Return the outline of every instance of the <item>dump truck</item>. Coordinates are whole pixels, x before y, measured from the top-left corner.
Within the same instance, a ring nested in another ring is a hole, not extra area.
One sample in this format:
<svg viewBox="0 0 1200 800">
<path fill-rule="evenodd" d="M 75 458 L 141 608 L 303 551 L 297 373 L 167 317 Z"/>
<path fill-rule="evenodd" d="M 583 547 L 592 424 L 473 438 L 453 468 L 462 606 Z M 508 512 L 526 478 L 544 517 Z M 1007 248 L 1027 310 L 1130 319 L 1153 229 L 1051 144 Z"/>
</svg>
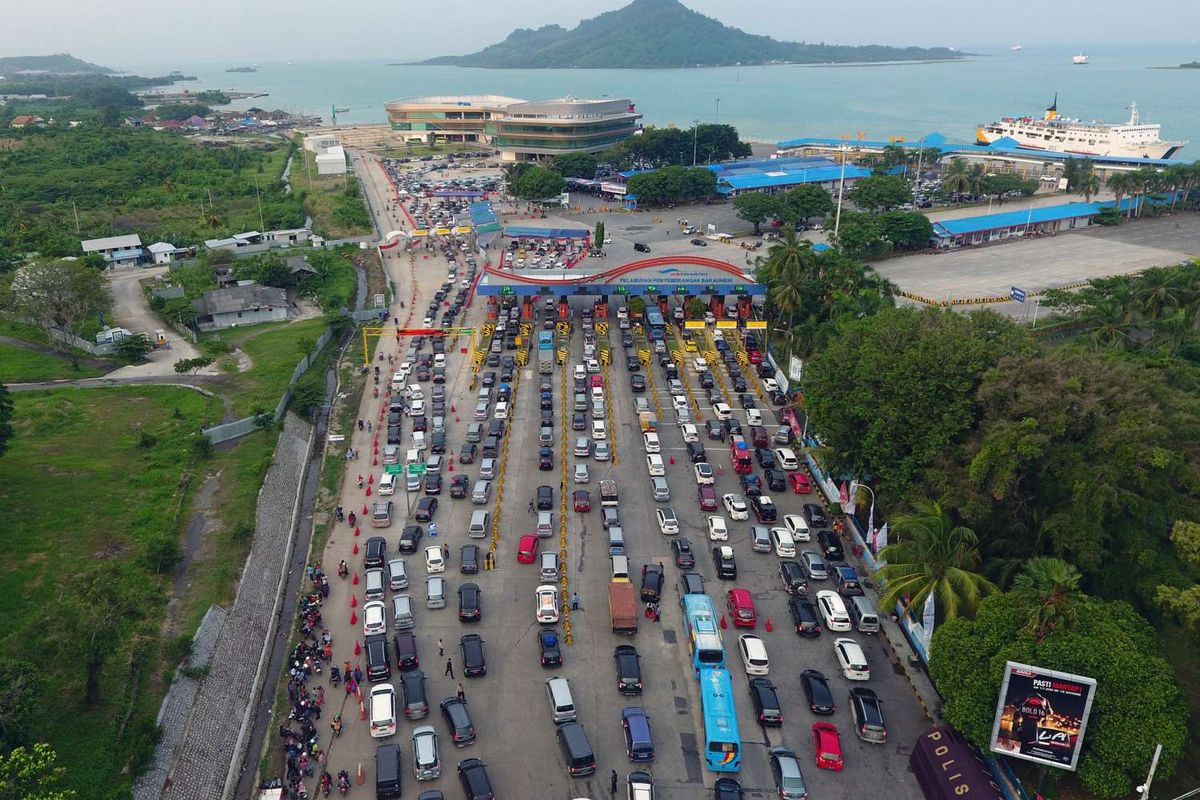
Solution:
<svg viewBox="0 0 1200 800">
<path fill-rule="evenodd" d="M 617 484 L 614 480 L 608 479 L 599 481 L 601 504 L 602 507 L 615 507 L 619 505 Z"/>
<path fill-rule="evenodd" d="M 620 634 L 636 634 L 638 627 L 638 605 L 633 584 L 629 582 L 615 581 L 609 583 L 609 601 L 612 626 L 612 632 Z"/>
</svg>

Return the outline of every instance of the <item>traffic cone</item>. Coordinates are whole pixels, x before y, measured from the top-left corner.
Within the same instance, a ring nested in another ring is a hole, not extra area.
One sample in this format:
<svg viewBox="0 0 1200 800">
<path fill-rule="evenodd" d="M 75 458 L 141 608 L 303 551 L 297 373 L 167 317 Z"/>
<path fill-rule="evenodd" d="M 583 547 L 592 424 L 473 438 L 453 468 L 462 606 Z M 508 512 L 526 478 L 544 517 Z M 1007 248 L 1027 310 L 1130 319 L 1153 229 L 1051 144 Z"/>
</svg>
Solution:
<svg viewBox="0 0 1200 800">
<path fill-rule="evenodd" d="M 669 457 L 669 462 L 672 466 L 673 465 L 675 464 L 675 460 L 673 455 L 672 455 L 670 456 Z"/>
<path fill-rule="evenodd" d="M 454 469 L 453 465 L 453 461 L 448 461 L 448 471 L 453 474 Z"/>
<path fill-rule="evenodd" d="M 460 420 L 459 417 L 456 413 L 455 418 L 456 423 L 461 421 Z"/>
<path fill-rule="evenodd" d="M 452 413 L 455 413 L 456 411 L 455 405 L 453 404 L 452 404 L 450 409 Z"/>
<path fill-rule="evenodd" d="M 721 615 L 719 624 L 722 629 L 727 629 L 727 622 L 725 616 Z"/>
<path fill-rule="evenodd" d="M 373 474 L 369 474 L 367 482 L 369 486 L 370 485 L 373 484 Z"/>
<path fill-rule="evenodd" d="M 354 530 L 354 536 L 357 537 L 360 535 L 360 526 L 356 526 Z"/>
<path fill-rule="evenodd" d="M 366 720 L 366 712 L 365 705 L 364 701 L 360 699 L 359 703 L 360 709 L 360 720 Z"/>
<path fill-rule="evenodd" d="M 774 628 L 772 619 L 768 617 L 767 622 L 766 620 L 765 628 L 767 632 L 773 632 Z"/>
<path fill-rule="evenodd" d="M 366 489 L 366 493 L 365 491 L 366 496 L 370 497 L 372 493 L 372 489 L 369 485 Z"/>
<path fill-rule="evenodd" d="M 362 762 L 358 762 L 356 781 L 357 785 L 364 785 L 365 779 Z"/>
<path fill-rule="evenodd" d="M 373 466 L 377 466 L 378 464 L 378 460 L 377 458 L 373 458 L 372 464 Z"/>
<path fill-rule="evenodd" d="M 362 649 L 360 644 L 356 639 L 354 650 L 354 654 L 357 656 L 361 655 Z"/>
<path fill-rule="evenodd" d="M 362 510 L 362 513 L 365 517 L 369 512 L 368 506 L 365 503 Z"/>
<path fill-rule="evenodd" d="M 357 625 L 357 617 L 356 612 L 352 610 L 350 617 L 350 625 Z"/>
<path fill-rule="evenodd" d="M 356 595 L 352 594 L 351 598 L 350 605 L 353 608 L 357 607 L 357 602 Z"/>
<path fill-rule="evenodd" d="M 359 550 L 357 542 L 355 542 L 353 546 L 352 554 L 356 555 L 359 553 Z"/>
<path fill-rule="evenodd" d="M 359 581 L 359 578 L 357 572 L 355 572 L 352 577 L 352 585 L 358 585 Z"/>
</svg>

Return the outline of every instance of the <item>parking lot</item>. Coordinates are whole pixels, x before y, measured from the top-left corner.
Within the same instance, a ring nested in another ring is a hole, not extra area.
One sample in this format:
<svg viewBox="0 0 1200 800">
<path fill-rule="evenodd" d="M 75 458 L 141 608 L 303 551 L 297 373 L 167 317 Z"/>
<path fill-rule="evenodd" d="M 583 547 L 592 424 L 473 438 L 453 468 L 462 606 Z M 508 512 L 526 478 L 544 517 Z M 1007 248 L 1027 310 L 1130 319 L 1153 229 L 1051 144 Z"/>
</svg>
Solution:
<svg viewBox="0 0 1200 800">
<path fill-rule="evenodd" d="M 623 798 L 627 774 L 641 768 L 653 775 L 657 799 L 710 797 L 717 774 L 704 767 L 704 728 L 680 602 L 682 572 L 673 560 L 671 540 L 689 539 L 706 592 L 729 624 L 720 630 L 734 689 L 743 763 L 736 777 L 748 798 L 777 796 L 766 751 L 783 744 L 796 753 L 811 797 L 886 793 L 903 799 L 920 795 L 907 763 L 910 746 L 926 725 L 924 714 L 879 638 L 855 632 L 802 638 L 795 633 L 775 552 L 755 552 L 750 543 L 753 520 L 732 520 L 726 511 L 701 511 L 695 469 L 673 408 L 684 404 L 712 470 L 716 497 L 743 490 L 731 465 L 728 440 L 707 439 L 704 422 L 715 418 L 695 360 L 717 350 L 712 329 L 695 333 L 695 353 L 671 330 L 663 349 L 678 351 L 683 401 L 674 401 L 653 345 L 639 332 L 630 351 L 649 355 L 636 371 L 627 370 L 616 307 L 593 327 L 600 372 L 586 371 L 583 314 L 592 298 L 572 298 L 569 334 L 554 330 L 555 363 L 550 375 L 539 375 L 537 350 L 501 349 L 498 358 L 528 359 L 504 382 L 504 363 L 476 367 L 464 337 L 445 348 L 444 386 L 447 428 L 438 506 L 432 517 L 439 535 L 414 519 L 424 488 L 408 495 L 401 475 L 389 526 L 374 528 L 363 518 L 357 537 L 347 524 L 337 525 L 320 560 L 328 574 L 344 558 L 357 577 L 335 578 L 323 615 L 334 639 L 334 665 L 349 660 L 367 669 L 366 654 L 353 652 L 364 640 L 365 540 L 376 535 L 387 539 L 387 559 L 404 558 L 410 587 L 385 595 L 387 636 L 395 634 L 390 601 L 397 594 L 413 597 L 415 638 L 430 711 L 424 719 L 405 719 L 399 665 L 389 649 L 399 717 L 395 736 L 373 739 L 355 698 L 316 675 L 309 683 L 326 685 L 327 699 L 320 729 L 323 743 L 328 742 L 330 714 L 341 708 L 346 720 L 342 735 L 329 743 L 327 769 L 363 775 L 365 792 L 373 790 L 376 745 L 396 742 L 402 750 L 404 797 L 440 789 L 448 799 L 466 796 L 454 769 L 463 758 L 481 758 L 497 798 L 608 798 L 611 773 L 617 771 Z M 598 493 L 601 480 L 617 482 L 618 510 L 634 590 L 640 589 L 642 564 L 662 564 L 665 572 L 658 622 L 646 617 L 640 602 L 637 635 L 614 635 L 607 600 L 612 567 Z M 417 380 L 415 368 L 396 388 L 364 399 L 362 418 L 374 421 L 375 433 L 352 432 L 361 459 L 349 466 L 341 490 L 344 508 L 360 511 L 382 498 L 365 493 L 383 477 L 388 404 L 415 382 L 431 406 L 434 381 Z M 539 563 L 518 563 L 520 539 L 536 527 L 530 507 L 541 486 L 550 487 L 554 525 L 550 536 L 536 540 L 542 552 L 557 552 L 565 530 L 565 597 L 578 593 L 580 609 L 561 608 L 559 625 L 539 624 L 535 618 Z M 874 690 L 882 701 L 888 736 L 883 746 L 856 738 L 847 700 L 850 687 L 833 654 L 837 635 L 856 639 L 867 657 L 871 680 L 855 683 Z M 497 422 L 497 395 L 506 382 L 511 392 L 488 501 L 477 505 L 471 497 L 484 460 L 459 461 L 487 373 L 497 373 L 483 426 Z M 557 675 L 567 679 L 597 767 L 592 776 L 571 778 L 557 742 L 544 682 Z M 784 720 L 781 727 L 763 728 L 755 717 L 737 644 L 741 633 L 755 633 L 765 642 Z M 436 250 L 386 260 L 403 297 L 415 275 L 416 303 L 393 314 L 417 327 L 446 276 L 446 258 Z M 583 368 L 589 399 L 593 373 L 602 377 L 607 460 L 574 456 L 577 436 L 593 437 L 593 408 L 587 403 L 583 430 L 574 430 L 575 366 Z M 625 706 L 641 706 L 649 716 L 655 756 L 647 765 L 629 761 L 620 716 Z M 432 725 L 440 737 L 441 778 L 416 782 L 410 736 L 421 725 Z M 671 499 L 654 501 L 637 399 L 656 415 L 662 467 Z M 477 736 L 475 743 L 456 749 L 438 704 L 455 695 L 460 683 Z M 816 768 L 811 728 L 815 721 L 837 725 L 845 766 L 841 773 Z M 426 609 L 426 545 L 447 545 L 446 608 Z M 644 687 L 640 697 L 619 694 L 613 648 L 628 644 L 637 648 Z M 833 716 L 818 717 L 808 709 L 799 674 L 809 668 L 825 674 L 837 707 Z M 428 336 L 412 354 L 409 340 L 382 338 L 381 389 L 391 388 L 388 374 L 410 356 L 433 353 Z M 754 630 L 735 628 L 725 609 L 727 591 L 735 587 L 748 589 L 758 616 Z M 464 678 L 460 636 L 478 633 L 484 641 L 486 676 Z M 718 358 L 706 367 L 743 427 L 747 422 L 728 367 Z M 460 574 L 462 545 L 478 545 L 484 555 L 494 540 L 495 568 Z M 769 432 L 776 432 L 775 408 L 748 367 L 743 377 Z M 539 632 L 548 628 L 560 634 L 562 665 L 546 669 L 539 662 Z M 715 543 L 733 546 L 738 579 L 719 581 L 710 550 Z M 481 619 L 460 622 L 458 591 L 467 582 L 479 586 Z M 482 333 L 490 320 L 485 299 L 477 298 L 453 323 Z M 820 496 L 794 493 L 771 491 L 781 521 Z M 550 383 L 552 440 L 549 470 L 542 442 L 541 380 Z M 681 528 L 678 537 L 660 534 L 655 511 L 672 507 Z M 495 525 L 481 539 L 468 536 L 473 511 L 488 510 Z M 418 524 L 424 533 L 412 554 L 398 554 L 401 531 Z M 528 325 L 534 341 L 547 316 L 558 322 L 558 310 L 539 303 Z M 707 516 L 725 516 L 728 542 L 709 542 Z M 400 428 L 402 453 L 413 445 L 413 418 L 406 408 Z M 591 491 L 591 511 L 576 513 L 570 494 L 578 488 Z M 468 490 L 463 498 L 450 497 L 452 479 L 466 475 Z M 588 466 L 588 484 L 575 484 L 577 464 Z M 833 581 L 813 581 L 807 594 L 834 587 Z M 645 379 L 645 391 L 634 391 L 634 377 Z M 557 363 L 560 343 L 567 347 L 565 363 Z M 356 488 L 359 471 L 368 479 L 363 490 Z M 377 684 L 363 680 L 364 697 Z M 373 441 L 381 431 L 377 465 Z"/>
</svg>

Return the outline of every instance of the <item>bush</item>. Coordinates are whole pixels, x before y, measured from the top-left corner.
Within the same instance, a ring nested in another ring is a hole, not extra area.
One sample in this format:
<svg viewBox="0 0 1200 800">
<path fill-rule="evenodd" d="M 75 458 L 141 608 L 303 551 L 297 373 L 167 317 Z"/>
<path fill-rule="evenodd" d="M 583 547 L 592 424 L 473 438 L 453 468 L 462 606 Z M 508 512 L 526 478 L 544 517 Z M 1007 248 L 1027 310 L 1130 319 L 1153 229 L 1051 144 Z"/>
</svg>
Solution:
<svg viewBox="0 0 1200 800">
<path fill-rule="evenodd" d="M 158 438 L 154 435 L 144 430 L 139 433 L 138 447 L 144 449 L 152 449 L 158 442 Z"/>
<path fill-rule="evenodd" d="M 212 457 L 214 447 L 212 442 L 205 434 L 197 434 L 193 441 L 191 449 L 194 456 L 199 460 L 207 460 Z"/>
</svg>

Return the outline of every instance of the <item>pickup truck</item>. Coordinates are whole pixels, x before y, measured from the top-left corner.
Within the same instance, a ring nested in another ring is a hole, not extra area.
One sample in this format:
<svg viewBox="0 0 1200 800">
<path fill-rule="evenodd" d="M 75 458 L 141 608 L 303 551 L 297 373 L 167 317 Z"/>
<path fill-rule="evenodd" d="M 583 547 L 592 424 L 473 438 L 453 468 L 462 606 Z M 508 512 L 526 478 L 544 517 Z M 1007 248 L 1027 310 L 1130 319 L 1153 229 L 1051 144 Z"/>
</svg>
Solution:
<svg viewBox="0 0 1200 800">
<path fill-rule="evenodd" d="M 626 634 L 635 634 L 638 629 L 638 604 L 635 597 L 635 591 L 633 583 L 615 581 L 609 583 L 609 602 L 613 633 Z"/>
</svg>

